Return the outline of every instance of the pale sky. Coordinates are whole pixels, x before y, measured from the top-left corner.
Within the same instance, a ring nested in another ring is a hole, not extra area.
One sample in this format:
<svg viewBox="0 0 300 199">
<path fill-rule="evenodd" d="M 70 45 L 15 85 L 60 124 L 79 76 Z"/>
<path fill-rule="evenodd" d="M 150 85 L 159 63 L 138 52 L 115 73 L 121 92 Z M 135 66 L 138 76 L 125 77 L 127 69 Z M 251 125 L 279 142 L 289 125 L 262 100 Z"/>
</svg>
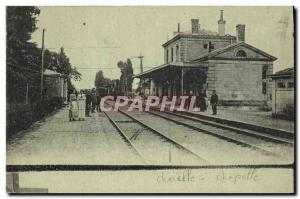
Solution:
<svg viewBox="0 0 300 199">
<path fill-rule="evenodd" d="M 167 41 L 167 37 L 171 38 L 173 34 L 177 29 L 177 23 L 181 24 L 181 31 L 185 31 L 190 30 L 191 23 L 190 18 L 198 18 L 202 28 L 213 31 L 217 31 L 217 21 L 219 18 L 219 10 L 223 9 L 226 22 L 226 34 L 235 35 L 235 28 L 236 24 L 246 24 L 246 43 L 254 46 L 278 58 L 274 63 L 274 72 L 288 67 L 292 67 L 294 59 L 293 50 L 293 13 L 292 7 L 203 7 L 196 6 L 188 7 L 163 7 L 154 6 L 150 7 L 40 7 L 41 13 L 39 16 L 37 25 L 39 29 L 34 32 L 32 40 L 41 46 L 42 33 L 42 29 L 46 28 L 45 39 L 45 47 L 53 51 L 59 52 L 59 47 L 64 46 L 66 55 L 70 58 L 71 64 L 77 67 L 80 72 L 83 76 L 81 82 L 74 82 L 77 89 L 94 87 L 94 82 L 95 74 L 98 70 L 102 70 L 105 76 L 112 79 L 119 78 L 120 72 L 116 65 L 119 60 L 126 61 L 127 58 L 137 56 L 141 53 L 145 56 L 144 61 L 145 70 L 163 64 L 164 56 L 162 44 Z M 139 73 L 139 59 L 132 59 L 135 74 Z M 119 47 L 117 48 L 89 48 L 91 47 Z M 99 68 L 97 69 L 86 69 L 88 68 Z"/>
</svg>

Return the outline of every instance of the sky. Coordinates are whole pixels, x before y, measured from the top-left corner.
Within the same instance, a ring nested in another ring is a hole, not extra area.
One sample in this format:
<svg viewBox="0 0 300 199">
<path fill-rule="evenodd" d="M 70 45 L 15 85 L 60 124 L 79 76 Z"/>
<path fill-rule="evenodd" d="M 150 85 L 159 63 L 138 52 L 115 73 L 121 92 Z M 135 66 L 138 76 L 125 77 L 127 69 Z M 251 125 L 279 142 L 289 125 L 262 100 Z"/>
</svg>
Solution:
<svg viewBox="0 0 300 199">
<path fill-rule="evenodd" d="M 234 27 L 238 24 L 246 24 L 246 43 L 262 50 L 278 58 L 274 63 L 274 72 L 294 65 L 293 34 L 293 11 L 292 7 L 207 7 L 200 6 L 180 7 L 175 6 L 165 7 L 159 6 L 131 7 L 127 6 L 117 7 L 100 6 L 70 7 L 62 7 L 50 6 L 48 7 L 39 7 L 41 11 L 37 24 L 38 29 L 32 34 L 32 40 L 41 48 L 42 34 L 42 29 L 46 28 L 45 37 L 45 47 L 52 51 L 59 52 L 60 47 L 64 47 L 66 55 L 69 57 L 71 64 L 77 68 L 82 75 L 82 80 L 79 82 L 74 82 L 76 88 L 80 89 L 94 87 L 94 83 L 95 75 L 98 70 L 102 70 L 105 77 L 116 79 L 120 77 L 120 71 L 117 66 L 118 60 L 126 61 L 127 58 L 132 58 L 134 70 L 134 75 L 140 73 L 139 64 L 139 59 L 133 58 L 141 54 L 145 56 L 144 61 L 144 70 L 163 64 L 164 58 L 164 53 L 161 45 L 173 36 L 173 32 L 177 30 L 177 23 L 180 23 L 180 27 L 181 31 L 186 31 L 191 29 L 191 23 L 190 19 L 195 18 L 199 19 L 200 28 L 213 31 L 217 31 L 217 21 L 219 18 L 220 9 L 224 9 L 224 18 L 226 21 L 226 34 L 236 35 Z"/>
</svg>

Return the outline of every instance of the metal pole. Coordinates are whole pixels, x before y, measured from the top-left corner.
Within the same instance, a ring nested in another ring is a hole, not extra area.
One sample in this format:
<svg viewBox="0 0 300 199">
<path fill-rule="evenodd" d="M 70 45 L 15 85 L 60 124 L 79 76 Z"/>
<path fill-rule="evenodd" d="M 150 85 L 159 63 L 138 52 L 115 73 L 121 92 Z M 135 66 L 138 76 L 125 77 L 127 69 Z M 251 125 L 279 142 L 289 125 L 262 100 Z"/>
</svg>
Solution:
<svg viewBox="0 0 300 199">
<path fill-rule="evenodd" d="M 142 55 L 138 58 L 140 58 L 140 70 L 142 74 L 143 72 L 143 56 Z"/>
<path fill-rule="evenodd" d="M 41 100 L 42 102 L 43 94 L 43 80 L 44 64 L 44 43 L 45 29 L 43 29 L 42 38 L 42 53 L 41 68 L 41 91 L 40 96 L 41 94 L 40 98 L 41 96 Z"/>
<path fill-rule="evenodd" d="M 277 85 L 276 80 L 274 80 L 274 92 L 275 90 L 274 95 L 274 102 L 275 100 L 274 105 L 274 107 L 275 111 L 274 109 L 275 115 L 276 118 L 277 116 L 277 114 L 276 107 L 277 109 L 276 105 L 277 101 L 276 103 L 276 96 L 277 98 L 276 93 L 276 83 Z"/>
<path fill-rule="evenodd" d="M 28 96 L 29 88 L 28 83 L 26 83 L 26 104 L 28 104 Z"/>
<path fill-rule="evenodd" d="M 181 96 L 183 96 L 183 69 L 181 69 Z"/>
<path fill-rule="evenodd" d="M 149 97 L 151 94 L 151 78 L 149 81 Z"/>
</svg>

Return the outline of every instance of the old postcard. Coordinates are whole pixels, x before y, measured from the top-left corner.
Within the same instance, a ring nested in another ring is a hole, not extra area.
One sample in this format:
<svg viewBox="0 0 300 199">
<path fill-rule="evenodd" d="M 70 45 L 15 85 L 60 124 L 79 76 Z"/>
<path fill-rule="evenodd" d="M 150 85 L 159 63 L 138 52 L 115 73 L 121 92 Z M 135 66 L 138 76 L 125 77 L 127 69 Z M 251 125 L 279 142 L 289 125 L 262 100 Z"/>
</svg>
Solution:
<svg viewBox="0 0 300 199">
<path fill-rule="evenodd" d="M 6 13 L 6 97 L 6 189 L 8 193 L 158 193 L 194 193 L 203 194 L 226 193 L 281 193 L 290 194 L 295 192 L 295 145 L 294 141 L 295 123 L 294 11 L 292 6 L 281 7 L 267 6 L 260 7 L 144 6 L 6 6 Z"/>
</svg>

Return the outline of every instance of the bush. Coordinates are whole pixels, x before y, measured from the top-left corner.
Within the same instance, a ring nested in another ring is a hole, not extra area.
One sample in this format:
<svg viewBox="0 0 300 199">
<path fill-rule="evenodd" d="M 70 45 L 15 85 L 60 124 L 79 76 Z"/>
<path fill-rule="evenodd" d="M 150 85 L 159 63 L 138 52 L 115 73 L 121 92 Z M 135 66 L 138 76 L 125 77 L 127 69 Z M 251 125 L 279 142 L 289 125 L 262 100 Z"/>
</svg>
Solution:
<svg viewBox="0 0 300 199">
<path fill-rule="evenodd" d="M 47 101 L 45 101 L 43 106 L 42 106 L 38 103 L 34 103 L 30 105 L 22 104 L 11 104 L 13 103 L 8 104 L 9 106 L 7 110 L 7 121 L 6 125 L 7 133 L 8 136 L 22 130 L 28 129 L 33 123 L 39 120 L 52 112 L 57 109 L 61 108 L 63 103 L 63 99 L 58 97 Z"/>
</svg>

